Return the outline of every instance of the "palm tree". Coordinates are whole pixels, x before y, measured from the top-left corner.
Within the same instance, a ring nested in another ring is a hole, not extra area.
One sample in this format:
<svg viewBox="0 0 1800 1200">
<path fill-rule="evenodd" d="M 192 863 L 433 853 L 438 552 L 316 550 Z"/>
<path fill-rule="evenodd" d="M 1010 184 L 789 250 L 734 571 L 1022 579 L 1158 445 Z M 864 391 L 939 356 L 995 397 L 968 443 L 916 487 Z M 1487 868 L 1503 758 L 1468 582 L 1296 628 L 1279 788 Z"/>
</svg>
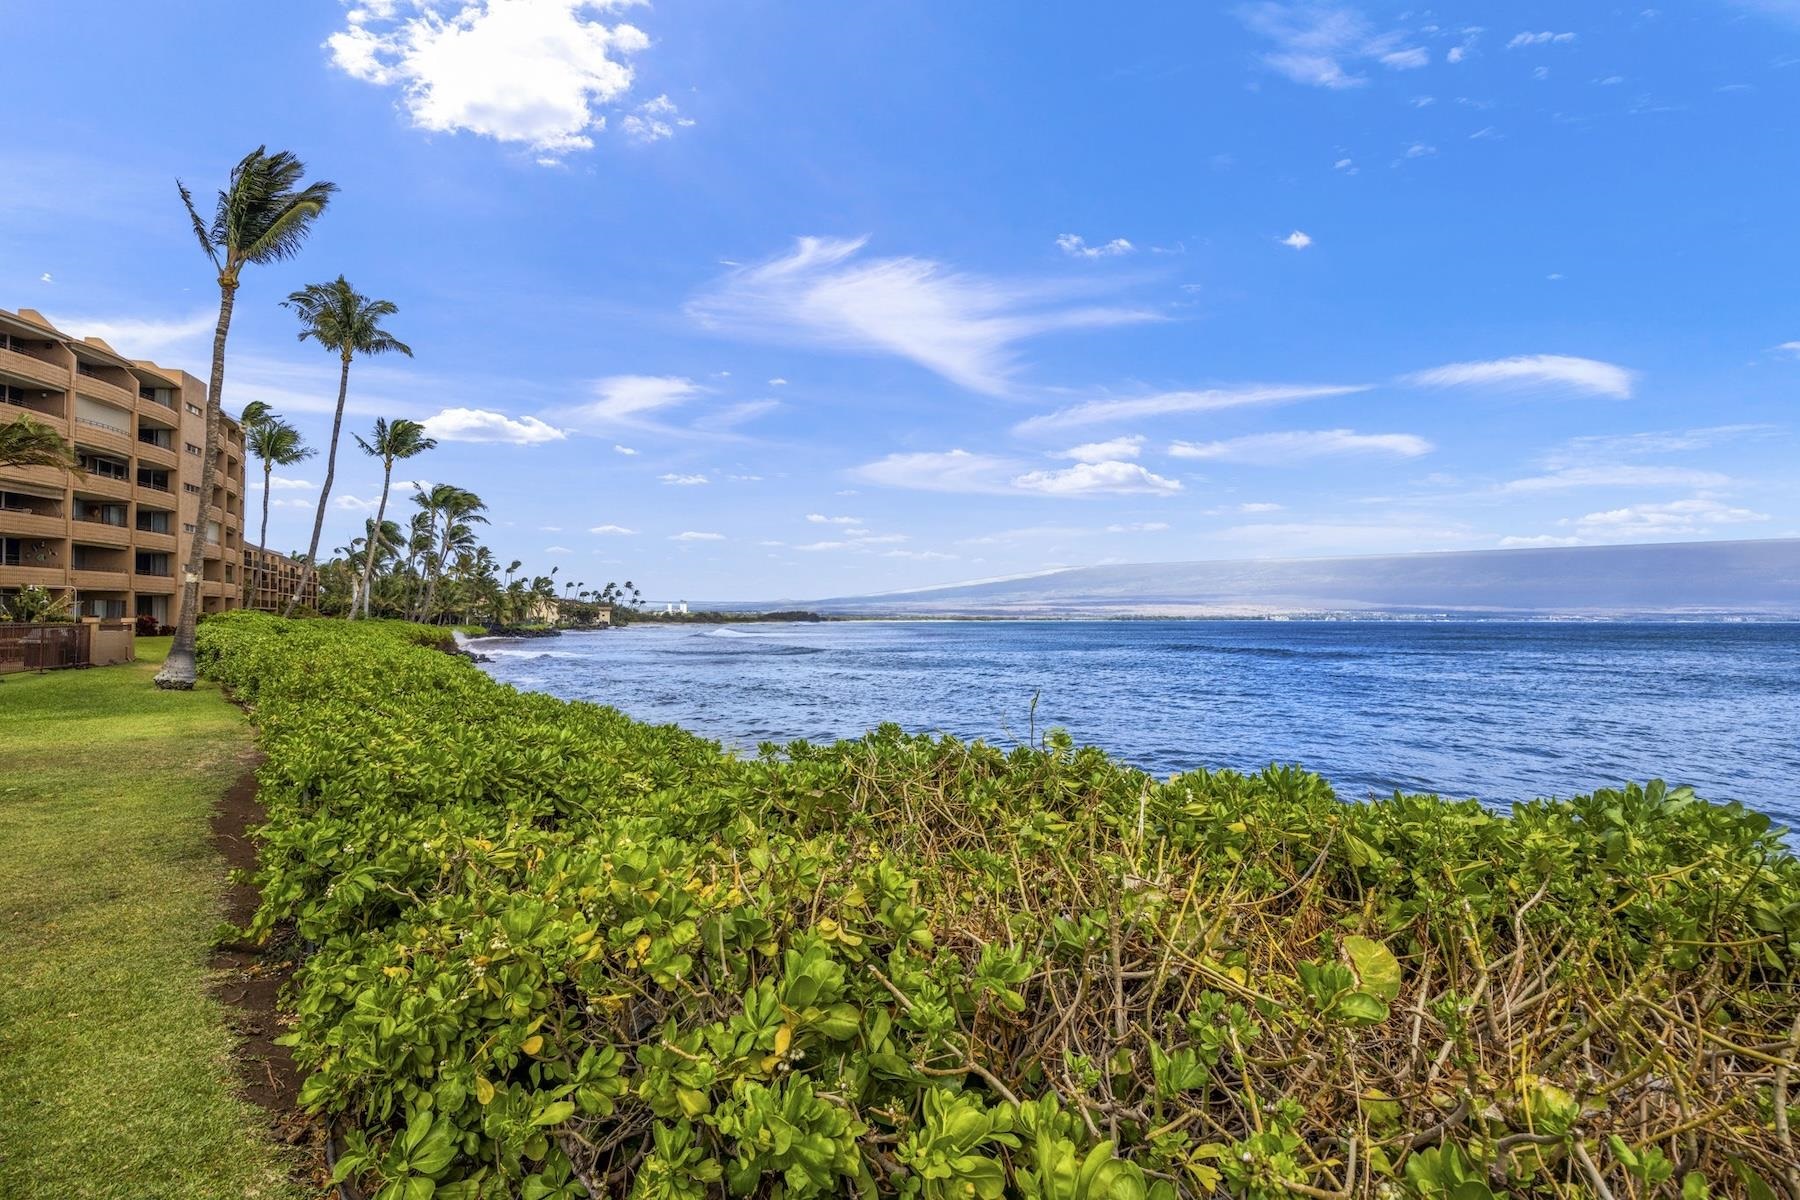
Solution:
<svg viewBox="0 0 1800 1200">
<path fill-rule="evenodd" d="M 264 474 L 258 547 L 266 547 L 272 473 L 275 466 L 289 467 L 316 454 L 314 449 L 305 445 L 300 432 L 265 407 L 254 413 L 253 422 L 244 424 L 249 452 L 261 461 Z M 261 579 L 261 556 L 257 555 L 251 577 L 246 582 L 250 596 L 254 597 Z M 247 407 L 245 415 L 250 415 L 251 409 Z"/>
<path fill-rule="evenodd" d="M 394 463 L 435 448 L 437 441 L 425 435 L 423 424 L 406 419 L 397 419 L 390 423 L 384 418 L 377 418 L 369 440 L 353 435 L 360 448 L 369 455 L 381 458 L 384 470 L 383 486 L 374 523 L 376 529 L 385 529 L 385 514 Z M 376 539 L 371 538 L 367 549 L 359 587 L 362 601 L 362 616 L 366 619 L 369 615 L 370 580 L 376 556 Z M 349 616 L 356 616 L 354 608 Z"/>
<path fill-rule="evenodd" d="M 346 400 L 349 370 L 354 356 L 399 352 L 411 357 L 412 349 L 381 328 L 381 320 L 398 312 L 397 306 L 387 300 L 373 300 L 359 293 L 341 275 L 331 282 L 311 285 L 290 294 L 283 304 L 298 313 L 302 328 L 298 336 L 302 340 L 311 339 L 340 356 L 340 382 L 328 450 L 326 470 L 317 505 L 309 555 L 316 555 L 335 470 L 335 459 Z M 302 571 L 295 591 L 283 613 L 288 616 L 298 604 L 311 571 L 310 566 Z"/>
<path fill-rule="evenodd" d="M 221 302 L 215 330 L 206 411 L 205 444 L 200 484 L 202 510 L 190 542 L 176 634 L 164 666 L 154 678 L 158 688 L 191 689 L 195 681 L 194 636 L 200 602 L 199 586 L 208 524 L 203 511 L 215 484 L 226 344 L 236 294 L 244 267 L 289 259 L 299 252 L 314 220 L 324 211 L 337 186 L 328 182 L 303 183 L 304 164 L 289 152 L 268 153 L 261 145 L 233 167 L 227 189 L 219 192 L 210 225 L 200 217 L 189 190 L 177 180 L 178 189 L 196 236 L 216 272 Z"/>
<path fill-rule="evenodd" d="M 480 514 L 487 506 L 473 493 L 449 484 L 437 484 L 428 492 L 421 492 L 414 498 L 431 516 L 431 530 L 436 536 L 438 519 L 442 519 L 443 527 L 434 562 L 428 562 L 430 570 L 424 594 L 416 619 L 428 621 L 435 594 L 446 564 L 450 562 L 452 550 L 466 542 L 472 544 L 473 534 L 468 522 L 488 523 Z"/>
<path fill-rule="evenodd" d="M 0 426 L 0 466 L 11 467 L 49 466 L 77 475 L 82 475 L 75 453 L 69 442 L 50 426 L 21 415 L 14 421 Z"/>
</svg>

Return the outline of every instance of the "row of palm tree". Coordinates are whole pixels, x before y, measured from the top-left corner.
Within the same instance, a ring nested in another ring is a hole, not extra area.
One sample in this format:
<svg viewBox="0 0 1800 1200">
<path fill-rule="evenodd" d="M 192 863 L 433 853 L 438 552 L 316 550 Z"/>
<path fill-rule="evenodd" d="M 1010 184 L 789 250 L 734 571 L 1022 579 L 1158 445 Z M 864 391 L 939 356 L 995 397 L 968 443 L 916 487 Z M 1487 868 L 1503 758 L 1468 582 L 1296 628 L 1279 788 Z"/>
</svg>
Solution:
<svg viewBox="0 0 1800 1200">
<path fill-rule="evenodd" d="M 360 449 L 383 462 L 383 488 L 378 506 L 361 539 L 332 565 L 346 618 L 384 614 L 431 621 L 451 612 L 526 613 L 539 598 L 557 599 L 552 576 L 524 580 L 500 579 L 491 552 L 479 545 L 473 528 L 486 523 L 484 503 L 472 491 L 437 483 L 414 496 L 418 509 L 405 533 L 386 517 L 394 465 L 436 446 L 417 421 L 380 419 L 368 437 L 353 435 Z M 261 146 L 240 160 L 214 202 L 210 220 L 203 218 L 190 190 L 178 180 L 177 188 L 197 239 L 215 272 L 220 299 L 213 342 L 200 495 L 211 496 L 217 470 L 227 342 L 236 298 L 246 268 L 294 258 L 338 189 L 332 182 L 305 180 L 305 166 L 294 154 Z M 363 295 L 341 274 L 329 282 L 306 285 L 281 302 L 300 318 L 299 337 L 337 356 L 338 390 L 310 540 L 285 615 L 293 615 L 313 578 L 337 600 L 319 561 L 320 540 L 332 491 L 353 360 L 393 352 L 412 357 L 412 349 L 383 326 L 399 310 L 393 302 Z M 273 470 L 294 465 L 316 454 L 292 425 L 259 401 L 251 403 L 241 417 L 249 450 L 262 464 L 264 486 L 259 544 L 266 544 Z M 158 687 L 188 689 L 195 683 L 194 633 L 199 607 L 199 577 L 187 573 L 172 650 L 156 679 Z M 35 430 L 0 428 L 0 463 L 7 453 L 38 455 L 23 462 L 58 461 L 68 448 L 46 447 Z M 580 604 L 629 603 L 637 590 L 628 584 L 591 592 L 565 587 L 565 599 Z M 187 562 L 202 562 L 207 522 L 197 521 Z M 254 591 L 263 581 L 254 573 L 245 586 Z"/>
</svg>

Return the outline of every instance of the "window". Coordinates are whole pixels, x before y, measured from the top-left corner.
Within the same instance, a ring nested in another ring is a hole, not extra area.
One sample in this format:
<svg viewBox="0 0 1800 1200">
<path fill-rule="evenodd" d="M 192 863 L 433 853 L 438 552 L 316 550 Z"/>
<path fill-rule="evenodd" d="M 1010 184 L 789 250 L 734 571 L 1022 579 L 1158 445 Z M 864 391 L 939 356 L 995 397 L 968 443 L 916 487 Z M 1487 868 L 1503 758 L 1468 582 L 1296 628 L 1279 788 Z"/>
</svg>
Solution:
<svg viewBox="0 0 1800 1200">
<path fill-rule="evenodd" d="M 137 436 L 138 440 L 142 443 L 155 446 L 164 449 L 172 449 L 172 431 L 166 428 L 140 423 Z"/>
<path fill-rule="evenodd" d="M 188 414 L 202 417 L 206 414 L 203 409 L 191 403 L 186 403 L 185 407 Z"/>
<path fill-rule="evenodd" d="M 197 456 L 201 455 L 202 451 L 201 447 L 192 443 L 185 443 L 185 452 L 190 455 Z"/>
<path fill-rule="evenodd" d="M 137 483 L 139 487 L 164 492 L 169 492 L 169 475 L 167 471 L 148 468 L 140 466 L 137 473 Z"/>
<path fill-rule="evenodd" d="M 124 461 L 83 451 L 79 455 L 80 466 L 87 474 L 109 479 L 124 481 L 130 478 L 129 465 Z"/>
<path fill-rule="evenodd" d="M 165 534 L 170 532 L 171 527 L 169 511 L 145 510 L 140 507 L 136 517 L 136 528 L 141 531 Z"/>
<path fill-rule="evenodd" d="M 170 575 L 170 558 L 168 554 L 138 551 L 135 557 L 135 574 L 158 577 L 166 577 Z"/>
<path fill-rule="evenodd" d="M 184 492 L 197 495 L 202 491 L 198 484 L 189 482 L 183 483 Z"/>
<path fill-rule="evenodd" d="M 194 523 L 183 523 L 183 530 L 184 534 L 191 535 L 196 531 L 197 527 Z"/>
<path fill-rule="evenodd" d="M 122 528 L 126 526 L 126 506 L 122 504 L 104 504 L 77 498 L 75 505 L 75 519 L 80 522 L 103 524 Z"/>
</svg>

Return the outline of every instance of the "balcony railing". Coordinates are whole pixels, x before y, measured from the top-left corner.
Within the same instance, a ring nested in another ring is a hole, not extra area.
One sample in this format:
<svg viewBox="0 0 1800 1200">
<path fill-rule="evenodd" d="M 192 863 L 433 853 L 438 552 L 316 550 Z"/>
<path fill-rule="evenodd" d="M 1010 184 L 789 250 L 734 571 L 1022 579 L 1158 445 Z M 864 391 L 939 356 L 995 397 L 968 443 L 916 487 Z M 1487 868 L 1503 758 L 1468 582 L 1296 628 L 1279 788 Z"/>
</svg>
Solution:
<svg viewBox="0 0 1800 1200">
<path fill-rule="evenodd" d="M 129 438 L 130 434 L 130 429 L 83 416 L 75 416 L 76 424 L 102 430 Z"/>
</svg>

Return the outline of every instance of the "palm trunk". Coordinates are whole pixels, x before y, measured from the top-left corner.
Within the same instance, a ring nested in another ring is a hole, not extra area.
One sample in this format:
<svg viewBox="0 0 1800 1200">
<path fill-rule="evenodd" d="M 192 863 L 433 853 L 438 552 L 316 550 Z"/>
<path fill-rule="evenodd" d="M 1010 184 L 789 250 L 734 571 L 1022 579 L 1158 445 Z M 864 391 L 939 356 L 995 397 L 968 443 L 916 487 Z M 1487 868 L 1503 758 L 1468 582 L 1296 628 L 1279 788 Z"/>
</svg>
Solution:
<svg viewBox="0 0 1800 1200">
<path fill-rule="evenodd" d="M 168 690 L 191 690 L 196 682 L 195 634 L 201 601 L 200 588 L 203 571 L 208 523 L 206 513 L 211 501 L 219 450 L 219 431 L 226 342 L 238 287 L 233 267 L 220 274 L 220 307 L 215 332 L 206 411 L 205 444 L 200 484 L 199 509 L 183 574 L 182 600 L 174 639 L 164 665 L 153 679 L 157 687 Z"/>
<path fill-rule="evenodd" d="M 347 350 L 342 357 L 340 384 L 328 450 L 327 467 L 318 503 L 307 559 L 298 575 L 296 589 L 282 613 L 284 617 L 290 617 L 302 598 L 307 584 L 316 573 L 316 561 L 328 500 L 334 479 L 335 461 L 347 395 L 347 382 L 351 359 L 351 355 Z"/>
<path fill-rule="evenodd" d="M 372 582 L 372 573 L 376 550 L 382 528 L 391 480 L 392 459 L 384 460 L 384 482 L 374 527 L 370 536 L 360 585 L 361 593 L 362 615 L 364 619 L 369 619 L 369 595 Z M 354 605 L 351 613 L 354 617 Z"/>
<path fill-rule="evenodd" d="M 273 462 L 266 459 L 264 463 L 265 479 L 262 497 L 261 520 L 259 532 L 258 552 L 253 560 L 253 566 L 248 583 L 250 588 L 249 600 L 257 599 L 263 566 L 263 556 L 266 551 L 266 534 L 270 504 L 270 489 Z"/>
</svg>

